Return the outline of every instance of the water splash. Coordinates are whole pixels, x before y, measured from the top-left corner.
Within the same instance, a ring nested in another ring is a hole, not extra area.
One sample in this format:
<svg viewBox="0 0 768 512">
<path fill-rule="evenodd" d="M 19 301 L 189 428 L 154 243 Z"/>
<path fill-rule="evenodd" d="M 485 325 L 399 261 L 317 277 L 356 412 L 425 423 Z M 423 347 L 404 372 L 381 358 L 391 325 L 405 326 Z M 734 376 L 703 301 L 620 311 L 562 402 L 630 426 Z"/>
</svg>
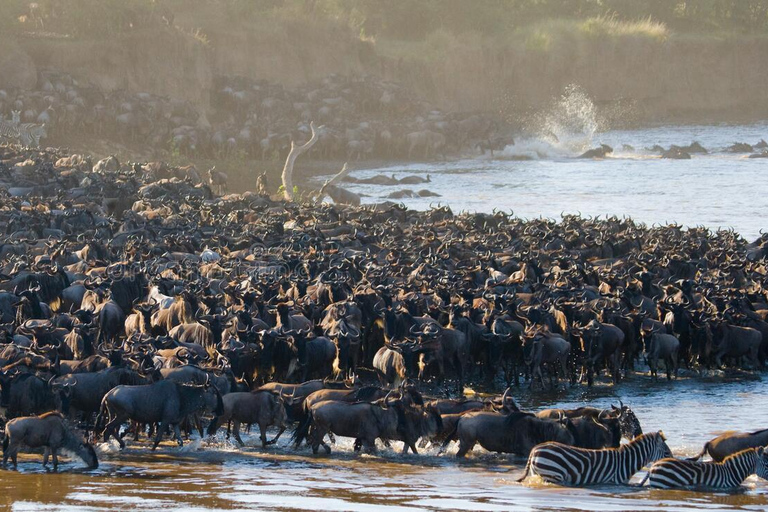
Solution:
<svg viewBox="0 0 768 512">
<path fill-rule="evenodd" d="M 593 146 L 596 133 L 601 130 L 602 124 L 595 105 L 584 90 L 577 85 L 571 84 L 565 88 L 564 92 L 552 106 L 533 115 L 528 124 L 528 130 L 533 136 L 521 138 L 513 145 L 507 146 L 501 157 L 512 158 L 522 157 L 535 159 L 546 158 L 569 157 L 577 155 Z"/>
<path fill-rule="evenodd" d="M 585 150 L 589 148 L 600 126 L 595 106 L 587 94 L 577 85 L 571 84 L 566 88 L 564 93 L 552 108 L 544 113 L 539 133 L 540 138 L 556 147 L 560 147 L 575 152 Z"/>
</svg>

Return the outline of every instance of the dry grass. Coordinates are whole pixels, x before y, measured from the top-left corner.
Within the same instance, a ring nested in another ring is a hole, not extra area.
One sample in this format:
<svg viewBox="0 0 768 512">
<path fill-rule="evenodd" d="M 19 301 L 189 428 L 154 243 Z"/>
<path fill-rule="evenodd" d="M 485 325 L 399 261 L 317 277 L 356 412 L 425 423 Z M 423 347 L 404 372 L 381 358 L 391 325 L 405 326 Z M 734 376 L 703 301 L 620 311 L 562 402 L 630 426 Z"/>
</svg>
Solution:
<svg viewBox="0 0 768 512">
<path fill-rule="evenodd" d="M 531 52 L 548 53 L 576 43 L 580 40 L 595 39 L 609 40 L 614 39 L 649 41 L 660 43 L 666 41 L 671 35 L 666 25 L 649 18 L 632 21 L 621 20 L 614 15 L 606 15 L 582 20 L 551 19 L 522 29 L 486 36 L 478 34 L 455 34 L 444 29 L 438 29 L 421 41 L 392 40 L 380 38 L 374 42 L 377 51 L 380 55 L 414 61 L 430 61 L 434 59 L 442 59 L 461 48 L 468 49 L 486 45 L 493 47 L 519 47 Z"/>
<path fill-rule="evenodd" d="M 580 32 L 590 37 L 638 37 L 651 39 L 660 42 L 665 41 L 669 36 L 669 31 L 665 23 L 655 21 L 650 17 L 633 21 L 627 21 L 618 19 L 615 14 L 601 16 L 588 19 L 582 22 L 578 22 Z"/>
</svg>

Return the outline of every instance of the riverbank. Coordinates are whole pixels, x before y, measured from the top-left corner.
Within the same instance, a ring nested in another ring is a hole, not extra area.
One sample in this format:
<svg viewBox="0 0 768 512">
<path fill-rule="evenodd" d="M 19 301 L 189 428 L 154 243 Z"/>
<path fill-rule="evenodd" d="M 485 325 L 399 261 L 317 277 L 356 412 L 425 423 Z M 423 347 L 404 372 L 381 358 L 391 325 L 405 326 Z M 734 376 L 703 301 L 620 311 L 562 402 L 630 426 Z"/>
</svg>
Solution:
<svg viewBox="0 0 768 512">
<path fill-rule="evenodd" d="M 662 34 L 626 31 L 612 32 L 574 23 L 549 23 L 511 31 L 502 37 L 486 37 L 437 32 L 422 41 L 368 40 L 336 22 L 280 17 L 229 26 L 218 15 L 210 19 L 178 18 L 179 25 L 135 29 L 110 35 L 72 38 L 54 31 L 10 31 L 3 36 L 3 47 L 9 49 L 0 61 L 0 88 L 31 87 L 41 69 L 60 69 L 105 90 L 123 89 L 146 92 L 191 101 L 203 112 L 209 112 L 213 78 L 220 75 L 236 75 L 294 87 L 335 74 L 358 76 L 371 75 L 400 83 L 438 108 L 448 111 L 483 111 L 523 126 L 533 113 L 549 106 L 570 84 L 578 84 L 602 111 L 604 119 L 615 127 L 636 127 L 661 122 L 680 123 L 749 122 L 768 114 L 762 85 L 768 81 L 768 38 L 758 35 L 690 35 L 667 31 Z M 246 53 L 233 48 L 249 48 Z"/>
</svg>

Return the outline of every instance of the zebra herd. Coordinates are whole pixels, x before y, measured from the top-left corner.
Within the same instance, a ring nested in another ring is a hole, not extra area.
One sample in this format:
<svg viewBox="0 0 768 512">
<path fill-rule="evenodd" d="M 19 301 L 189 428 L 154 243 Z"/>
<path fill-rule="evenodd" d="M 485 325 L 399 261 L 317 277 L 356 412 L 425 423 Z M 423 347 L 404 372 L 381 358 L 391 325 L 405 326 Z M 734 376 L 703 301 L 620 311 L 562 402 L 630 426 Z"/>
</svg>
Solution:
<svg viewBox="0 0 768 512">
<path fill-rule="evenodd" d="M 13 111 L 11 121 L 3 120 L 0 114 L 0 141 L 15 141 L 26 147 L 39 147 L 40 139 L 48 137 L 45 128 L 45 124 L 27 123 L 20 123 L 21 115 L 21 111 Z"/>
<path fill-rule="evenodd" d="M 652 463 L 647 475 L 639 485 L 643 486 L 647 480 L 650 487 L 663 489 L 685 488 L 733 489 L 740 486 L 746 478 L 753 474 L 768 480 L 768 454 L 762 446 L 747 448 L 731 455 L 719 462 L 715 461 L 704 462 L 693 460 L 685 460 L 673 458 L 662 431 L 641 435 L 621 447 L 596 450 L 583 449 L 554 442 L 541 443 L 531 451 L 521 482 L 530 476 L 538 476 L 546 482 L 562 485 L 579 486 L 606 484 L 620 485 L 628 483 L 632 476 L 646 465 Z"/>
</svg>

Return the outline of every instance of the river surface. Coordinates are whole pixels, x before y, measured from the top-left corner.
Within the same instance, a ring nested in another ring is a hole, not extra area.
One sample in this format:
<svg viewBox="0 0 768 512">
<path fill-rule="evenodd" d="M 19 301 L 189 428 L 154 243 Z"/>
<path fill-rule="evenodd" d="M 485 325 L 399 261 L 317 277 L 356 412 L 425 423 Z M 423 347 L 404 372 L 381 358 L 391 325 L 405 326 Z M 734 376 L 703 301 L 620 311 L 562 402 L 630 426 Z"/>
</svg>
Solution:
<svg viewBox="0 0 768 512">
<path fill-rule="evenodd" d="M 390 193 L 404 189 L 416 191 L 427 188 L 441 197 L 405 199 L 392 199 L 413 208 L 424 209 L 436 204 L 449 205 L 454 211 L 487 212 L 498 209 L 526 218 L 546 217 L 559 219 L 561 212 L 589 215 L 627 215 L 646 224 L 675 222 L 687 226 L 703 225 L 713 229 L 732 227 L 750 241 L 758 237 L 760 229 L 766 228 L 765 213 L 768 209 L 768 159 L 749 159 L 746 154 L 727 153 L 726 148 L 737 141 L 755 144 L 762 139 L 768 139 L 768 123 L 745 126 L 674 126 L 640 130 L 595 132 L 587 128 L 575 134 L 560 130 L 557 139 L 547 136 L 520 139 L 492 158 L 488 155 L 455 161 L 399 165 L 353 172 L 353 177 L 366 178 L 379 174 L 394 175 L 399 178 L 410 175 L 430 176 L 432 183 L 394 186 L 343 184 L 349 190 L 366 195 L 364 203 L 382 202 Z M 657 144 L 667 148 L 672 144 L 687 145 L 696 140 L 711 152 L 706 155 L 693 155 L 691 160 L 661 159 L 657 153 L 645 150 Z M 605 143 L 614 148 L 614 154 L 607 158 L 598 160 L 575 159 L 583 150 Z M 513 160 L 522 156 L 532 159 L 524 161 Z"/>
<path fill-rule="evenodd" d="M 131 443 L 122 454 L 113 445 L 99 444 L 101 464 L 97 471 L 84 471 L 79 463 L 67 462 L 57 474 L 41 470 L 39 456 L 24 456 L 17 471 L 0 470 L 0 505 L 17 510 L 262 510 L 378 511 L 383 510 L 442 510 L 511 511 L 542 510 L 603 511 L 768 510 L 768 483 L 751 476 L 738 492 L 726 493 L 650 490 L 633 487 L 570 489 L 536 483 L 516 484 L 525 461 L 487 453 L 478 447 L 461 463 L 454 458 L 456 446 L 438 457 L 436 448 L 428 448 L 419 455 L 404 456 L 382 447 L 377 455 L 354 455 L 350 439 L 338 439 L 331 455 L 313 456 L 308 448 L 295 451 L 287 446 L 289 438 L 266 450 L 257 447 L 257 432 L 245 438 L 247 446 L 241 450 L 223 439 L 223 433 L 213 442 L 194 440 L 180 449 L 165 443 L 154 455 L 142 444 Z M 576 406 L 588 403 L 605 408 L 621 399 L 635 410 L 645 431 L 663 430 L 675 455 L 694 455 L 710 438 L 728 429 L 753 430 L 768 427 L 768 388 L 761 377 L 745 374 L 737 377 L 695 378 L 654 382 L 647 376 L 634 376 L 617 387 L 597 384 L 591 391 L 581 386 L 533 394 L 521 389 L 515 395 L 521 408 L 533 410 L 554 406 Z M 633 478 L 634 484 L 642 478 L 642 471 Z"/>
</svg>

